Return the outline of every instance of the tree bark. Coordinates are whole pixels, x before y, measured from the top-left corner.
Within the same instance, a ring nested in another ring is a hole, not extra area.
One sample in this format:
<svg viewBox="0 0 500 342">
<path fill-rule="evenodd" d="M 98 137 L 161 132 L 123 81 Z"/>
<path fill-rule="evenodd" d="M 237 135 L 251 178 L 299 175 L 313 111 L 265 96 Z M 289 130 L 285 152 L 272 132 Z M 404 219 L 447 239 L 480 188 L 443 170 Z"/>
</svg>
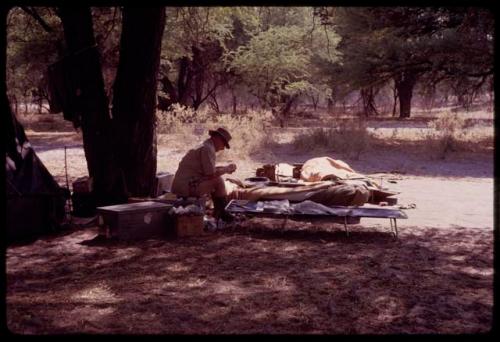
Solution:
<svg viewBox="0 0 500 342">
<path fill-rule="evenodd" d="M 193 55 L 193 59 L 192 66 L 193 70 L 194 90 L 192 97 L 192 105 L 194 110 L 198 109 L 202 102 L 204 85 L 205 85 L 205 67 L 203 62 L 203 58 L 202 51 L 196 47 L 192 47 Z"/>
<path fill-rule="evenodd" d="M 363 102 L 363 112 L 366 118 L 367 117 L 374 115 L 378 115 L 378 111 L 376 110 L 375 103 L 375 93 L 373 87 L 367 87 L 369 88 L 365 88 L 361 89 L 361 95 Z"/>
<path fill-rule="evenodd" d="M 177 89 L 178 97 L 176 102 L 180 103 L 181 105 L 188 106 L 188 98 L 191 92 L 193 76 L 192 73 L 192 66 L 190 60 L 186 57 L 182 57 L 179 63 L 179 72 L 177 84 L 178 84 Z"/>
<path fill-rule="evenodd" d="M 394 117 L 396 116 L 397 108 L 398 94 L 396 86 L 394 86 L 393 89 L 393 103 L 392 116 Z"/>
<path fill-rule="evenodd" d="M 4 140 L 4 146 L 6 153 L 11 149 L 15 150 L 16 147 L 13 145 L 15 134 L 13 120 L 13 115 L 7 95 L 6 69 L 5 67 L 7 60 L 7 15 L 10 8 L 6 6 L 0 6 L 0 25 L 1 29 L 0 36 L 0 46 L 1 48 L 0 65 L 3 65 L 0 69 L 0 89 L 2 100 L 2 111 L 4 112 L 2 120 L 5 129 Z"/>
<path fill-rule="evenodd" d="M 332 98 L 328 98 L 327 101 L 327 110 L 329 114 L 332 114 L 334 107 L 334 102 Z"/>
<path fill-rule="evenodd" d="M 14 112 L 17 116 L 18 112 L 18 101 L 16 96 L 13 97 L 14 103 Z"/>
<path fill-rule="evenodd" d="M 290 96 L 286 95 L 285 98 L 286 99 L 278 114 L 280 118 L 280 128 L 284 128 L 285 124 L 288 120 L 290 115 L 291 109 L 295 101 L 298 97 L 298 95 L 294 95 Z"/>
<path fill-rule="evenodd" d="M 214 91 L 214 93 L 210 94 L 210 98 L 209 103 L 210 107 L 218 114 L 222 113 L 221 112 L 220 107 L 217 100 L 217 95 Z"/>
<path fill-rule="evenodd" d="M 123 20 L 120 44 L 120 58 L 114 86 L 113 110 L 112 108 L 114 130 L 118 133 L 114 137 L 114 148 L 119 174 L 123 175 L 127 194 L 133 196 L 149 196 L 153 194 L 153 189 L 156 173 L 156 155 L 157 151 L 155 130 L 156 94 L 159 63 L 160 61 L 161 43 L 165 22 L 165 11 L 163 7 L 155 8 L 132 8 L 124 7 L 123 12 Z"/>
<path fill-rule="evenodd" d="M 237 98 L 235 94 L 234 95 L 234 91 L 232 91 L 232 114 L 235 115 L 237 114 Z"/>
<path fill-rule="evenodd" d="M 413 90 L 417 80 L 417 76 L 410 71 L 406 71 L 397 76 L 395 80 L 395 83 L 399 97 L 400 107 L 400 118 L 409 118 L 411 113 L 411 101 L 413 93 Z"/>
<path fill-rule="evenodd" d="M 26 139 L 25 131 L 21 123 L 17 120 L 16 115 L 11 108 L 9 99 L 7 95 L 7 89 L 6 68 L 1 66 L 0 71 L 0 98 L 1 102 L 0 107 L 3 113 L 2 116 L 2 128 L 4 128 L 4 145 L 5 153 L 13 158 L 13 160 L 17 167 L 21 160 L 15 157 L 21 158 L 18 152 L 18 143 L 22 144 Z M 0 6 L 0 46 L 1 50 L 0 57 L 0 65 L 5 66 L 7 59 L 7 19 L 8 13 L 11 8 L 7 6 Z M 19 142 L 17 140 L 18 136 L 21 138 Z"/>
<path fill-rule="evenodd" d="M 318 106 L 319 100 L 319 95 L 315 97 L 316 96 L 312 95 L 310 97 L 312 102 L 313 108 L 316 112 Z"/>
<path fill-rule="evenodd" d="M 116 194 L 113 194 L 113 176 L 112 153 L 110 141 L 111 135 L 111 122 L 109 114 L 108 99 L 106 95 L 102 72 L 97 49 L 85 65 L 85 74 L 81 81 L 79 98 L 81 105 L 79 114 L 81 121 L 84 149 L 89 175 L 93 180 L 94 193 L 97 205 L 104 205 L 111 204 L 117 201 Z M 59 15 L 63 25 L 65 40 L 69 53 L 74 55 L 95 45 L 95 41 L 92 20 L 91 12 L 89 7 L 60 7 Z"/>
</svg>

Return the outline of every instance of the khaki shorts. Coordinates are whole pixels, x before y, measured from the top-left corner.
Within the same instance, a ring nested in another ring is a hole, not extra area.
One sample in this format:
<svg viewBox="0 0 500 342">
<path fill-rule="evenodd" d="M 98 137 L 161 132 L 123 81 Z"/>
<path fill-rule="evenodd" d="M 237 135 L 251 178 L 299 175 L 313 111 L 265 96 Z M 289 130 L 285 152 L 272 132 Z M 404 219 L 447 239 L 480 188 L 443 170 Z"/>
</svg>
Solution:
<svg viewBox="0 0 500 342">
<path fill-rule="evenodd" d="M 193 182 L 192 186 L 189 187 L 189 196 L 194 197 L 200 197 L 204 195 L 213 195 L 216 197 L 228 196 L 225 188 L 224 181 L 221 177 L 217 177 L 210 180 L 206 180 L 197 182 Z"/>
</svg>

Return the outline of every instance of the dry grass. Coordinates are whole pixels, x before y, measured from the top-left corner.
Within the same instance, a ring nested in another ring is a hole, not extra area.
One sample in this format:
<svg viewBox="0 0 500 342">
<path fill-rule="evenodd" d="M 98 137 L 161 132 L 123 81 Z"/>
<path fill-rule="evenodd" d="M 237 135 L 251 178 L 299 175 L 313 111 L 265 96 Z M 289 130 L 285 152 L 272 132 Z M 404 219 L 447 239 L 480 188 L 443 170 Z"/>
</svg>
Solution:
<svg viewBox="0 0 500 342">
<path fill-rule="evenodd" d="M 45 113 L 41 114 L 35 113 L 29 113 L 27 114 L 18 114 L 17 118 L 19 120 L 26 130 L 29 130 L 37 132 L 74 132 L 75 130 L 72 123 L 63 119 L 63 114 L 53 114 Z"/>
<path fill-rule="evenodd" d="M 489 147 L 493 147 L 494 139 L 492 129 L 488 131 L 484 129 L 473 129 L 473 123 L 458 113 L 444 112 L 440 112 L 435 120 L 431 121 L 428 125 L 430 129 L 423 134 L 423 138 L 426 150 L 431 158 L 441 159 L 445 159 L 450 152 L 475 152 Z"/>
<path fill-rule="evenodd" d="M 237 116 L 226 114 L 216 115 L 207 111 L 194 112 L 188 109 L 177 108 L 176 116 L 163 112 L 158 112 L 158 170 L 174 173 L 181 158 L 188 149 L 207 138 L 207 129 L 219 126 L 227 126 L 233 135 L 232 148 L 221 152 L 216 159 L 221 163 L 235 162 L 239 167 L 234 177 L 246 178 L 255 175 L 255 168 L 264 163 L 286 162 L 299 163 L 319 155 L 342 159 L 355 166 L 361 154 L 364 163 L 369 170 L 393 168 L 400 164 L 413 170 L 425 166 L 427 175 L 442 174 L 439 166 L 441 162 L 463 159 L 475 164 L 475 158 L 492 158 L 494 131 L 491 112 L 463 112 L 449 114 L 465 118 L 457 128 L 438 131 L 445 123 L 433 124 L 435 117 L 416 117 L 405 120 L 383 117 L 360 122 L 345 115 L 339 118 L 323 115 L 318 122 L 305 124 L 301 118 L 293 118 L 288 127 L 283 129 L 273 125 L 273 116 L 267 112 L 252 112 Z M 64 120 L 61 114 L 30 114 L 19 116 L 36 151 L 49 170 L 61 184 L 65 184 L 64 163 L 64 146 L 71 146 L 67 155 L 70 183 L 79 177 L 87 175 L 87 167 L 82 147 L 82 133 L 75 131 L 70 122 Z M 443 115 L 440 121 L 448 121 Z M 335 127 L 330 126 L 332 122 L 337 123 Z M 409 160 L 416 165 L 410 167 Z M 454 140 L 449 139 L 451 133 Z"/>
<path fill-rule="evenodd" d="M 208 130 L 222 126 L 228 128 L 233 136 L 232 149 L 221 153 L 221 159 L 232 160 L 244 159 L 264 151 L 272 151 L 284 143 L 291 144 L 296 152 L 327 152 L 340 153 L 357 160 L 362 153 L 390 146 L 400 146 L 401 150 L 422 152 L 432 159 L 444 159 L 452 153 L 469 152 L 492 152 L 494 145 L 494 129 L 492 123 L 493 114 L 485 111 L 466 112 L 444 111 L 433 111 L 433 116 L 420 117 L 417 111 L 412 119 L 400 120 L 386 117 L 363 120 L 358 117 L 335 115 L 335 119 L 326 113 L 313 123 L 314 127 L 307 127 L 301 118 L 292 118 L 288 128 L 278 129 L 274 126 L 274 118 L 269 111 L 250 111 L 246 114 L 234 115 L 224 113 L 218 114 L 205 109 L 197 111 L 179 106 L 175 106 L 170 112 L 157 111 L 157 122 L 158 144 L 173 149 L 184 150 L 206 139 Z M 18 116 L 27 131 L 35 133 L 40 132 L 75 132 L 71 122 L 64 120 L 61 114 L 39 114 L 27 113 Z"/>
</svg>

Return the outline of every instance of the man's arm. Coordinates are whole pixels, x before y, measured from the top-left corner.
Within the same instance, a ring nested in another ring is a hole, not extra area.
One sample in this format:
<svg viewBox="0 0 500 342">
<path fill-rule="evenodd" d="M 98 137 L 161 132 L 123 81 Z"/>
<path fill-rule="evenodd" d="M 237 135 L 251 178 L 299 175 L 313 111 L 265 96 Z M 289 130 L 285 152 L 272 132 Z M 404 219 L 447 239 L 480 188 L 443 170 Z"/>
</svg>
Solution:
<svg viewBox="0 0 500 342">
<path fill-rule="evenodd" d="M 215 169 L 215 173 L 211 175 L 207 175 L 202 178 L 204 180 L 210 180 L 221 176 L 224 174 L 229 174 L 233 173 L 236 169 L 236 165 L 234 163 L 224 166 L 217 166 Z"/>
</svg>

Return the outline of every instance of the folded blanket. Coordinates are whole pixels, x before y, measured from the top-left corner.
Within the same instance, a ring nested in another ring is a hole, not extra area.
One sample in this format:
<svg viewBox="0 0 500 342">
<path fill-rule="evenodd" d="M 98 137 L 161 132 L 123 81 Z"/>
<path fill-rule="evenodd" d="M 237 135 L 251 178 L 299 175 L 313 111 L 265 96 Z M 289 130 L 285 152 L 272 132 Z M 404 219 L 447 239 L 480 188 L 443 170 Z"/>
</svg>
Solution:
<svg viewBox="0 0 500 342">
<path fill-rule="evenodd" d="M 337 160 L 327 157 L 320 157 L 316 158 L 310 159 L 303 164 L 301 172 L 301 179 L 305 181 L 339 180 L 352 179 L 363 179 L 367 178 L 365 175 L 357 173 L 347 164 L 341 160 Z"/>
</svg>

